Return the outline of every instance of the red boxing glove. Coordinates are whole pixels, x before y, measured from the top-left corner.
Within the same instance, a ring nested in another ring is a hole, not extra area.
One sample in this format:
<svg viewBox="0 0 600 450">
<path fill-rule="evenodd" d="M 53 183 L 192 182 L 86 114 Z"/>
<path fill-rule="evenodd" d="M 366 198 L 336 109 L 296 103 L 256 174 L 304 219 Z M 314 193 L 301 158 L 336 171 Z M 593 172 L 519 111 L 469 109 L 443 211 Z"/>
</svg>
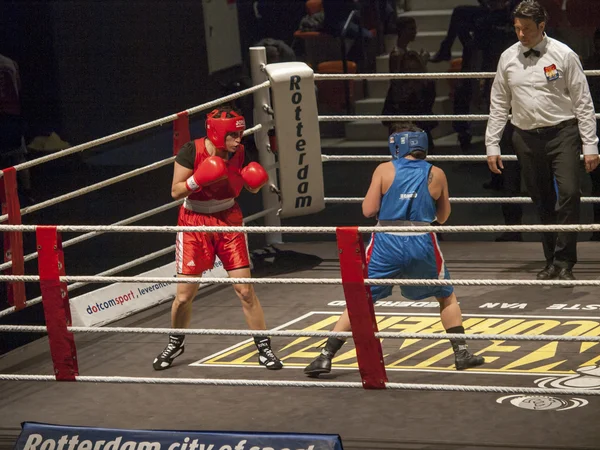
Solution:
<svg viewBox="0 0 600 450">
<path fill-rule="evenodd" d="M 199 190 L 203 187 L 215 183 L 228 177 L 228 172 L 226 164 L 223 158 L 216 156 L 211 156 L 206 159 L 200 164 L 195 172 L 186 181 L 186 186 L 188 190 L 194 192 Z"/>
<path fill-rule="evenodd" d="M 260 188 L 265 185 L 268 181 L 268 175 L 264 168 L 259 164 L 255 162 L 250 162 L 246 167 L 241 170 L 241 176 L 245 183 L 250 189 L 255 190 Z"/>
</svg>

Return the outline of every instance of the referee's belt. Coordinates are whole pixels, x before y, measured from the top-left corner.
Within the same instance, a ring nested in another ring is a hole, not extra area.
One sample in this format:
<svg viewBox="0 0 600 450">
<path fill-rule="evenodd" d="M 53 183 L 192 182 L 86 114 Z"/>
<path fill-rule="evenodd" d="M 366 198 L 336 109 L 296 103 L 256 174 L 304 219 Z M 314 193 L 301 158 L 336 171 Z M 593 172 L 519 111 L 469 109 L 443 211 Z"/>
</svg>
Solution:
<svg viewBox="0 0 600 450">
<path fill-rule="evenodd" d="M 552 126 L 535 128 L 534 129 L 526 130 L 520 129 L 520 130 L 528 133 L 539 134 L 543 134 L 551 132 L 554 132 L 572 125 L 577 125 L 578 121 L 575 117 L 574 119 L 569 119 L 558 123 L 558 124 Z"/>
</svg>

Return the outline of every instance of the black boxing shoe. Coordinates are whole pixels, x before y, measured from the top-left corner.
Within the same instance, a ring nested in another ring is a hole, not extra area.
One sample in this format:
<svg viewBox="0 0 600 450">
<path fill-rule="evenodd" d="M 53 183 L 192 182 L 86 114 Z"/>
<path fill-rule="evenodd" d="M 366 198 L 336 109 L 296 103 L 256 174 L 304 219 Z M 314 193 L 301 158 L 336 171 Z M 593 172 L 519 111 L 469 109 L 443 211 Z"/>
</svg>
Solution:
<svg viewBox="0 0 600 450">
<path fill-rule="evenodd" d="M 266 337 L 260 337 L 255 339 L 255 343 L 257 347 L 258 351 L 258 359 L 259 363 L 265 367 L 270 370 L 279 370 L 283 368 L 283 364 L 279 358 L 275 355 L 271 347 L 271 343 L 270 338 Z"/>
<path fill-rule="evenodd" d="M 485 360 L 482 356 L 475 355 L 471 353 L 465 348 L 455 352 L 455 366 L 456 370 L 464 370 L 470 368 L 476 367 L 484 364 Z"/>
<path fill-rule="evenodd" d="M 331 336 L 326 342 L 325 346 L 322 350 L 320 355 L 307 366 L 305 367 L 304 372 L 308 377 L 317 377 L 321 374 L 326 374 L 330 373 L 332 365 L 332 359 L 340 348 L 344 345 L 345 341 Z"/>
<path fill-rule="evenodd" d="M 305 367 L 304 372 L 307 376 L 315 378 L 322 374 L 327 374 L 331 372 L 332 358 L 326 356 L 321 354 L 307 366 Z"/>
<path fill-rule="evenodd" d="M 184 336 L 180 335 L 170 335 L 169 338 L 169 343 L 163 351 L 154 359 L 153 364 L 153 368 L 156 370 L 164 370 L 170 368 L 175 358 L 183 354 L 185 349 L 184 344 Z"/>
</svg>

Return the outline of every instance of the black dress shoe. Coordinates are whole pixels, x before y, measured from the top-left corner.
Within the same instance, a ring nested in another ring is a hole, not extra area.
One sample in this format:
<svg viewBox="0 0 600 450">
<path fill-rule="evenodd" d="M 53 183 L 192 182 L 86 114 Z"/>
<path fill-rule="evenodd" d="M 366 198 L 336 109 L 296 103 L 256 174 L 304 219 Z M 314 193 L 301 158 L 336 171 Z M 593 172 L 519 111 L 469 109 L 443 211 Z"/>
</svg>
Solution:
<svg viewBox="0 0 600 450">
<path fill-rule="evenodd" d="M 571 269 L 565 268 L 561 268 L 559 272 L 558 273 L 557 279 L 560 280 L 566 280 L 571 281 L 576 279 L 573 274 Z"/>
<path fill-rule="evenodd" d="M 556 266 L 552 265 L 554 264 L 549 264 L 541 271 L 537 274 L 537 279 L 540 280 L 550 280 L 555 279 L 558 275 L 561 269 Z M 566 270 L 567 269 L 562 269 L 562 270 Z"/>
</svg>

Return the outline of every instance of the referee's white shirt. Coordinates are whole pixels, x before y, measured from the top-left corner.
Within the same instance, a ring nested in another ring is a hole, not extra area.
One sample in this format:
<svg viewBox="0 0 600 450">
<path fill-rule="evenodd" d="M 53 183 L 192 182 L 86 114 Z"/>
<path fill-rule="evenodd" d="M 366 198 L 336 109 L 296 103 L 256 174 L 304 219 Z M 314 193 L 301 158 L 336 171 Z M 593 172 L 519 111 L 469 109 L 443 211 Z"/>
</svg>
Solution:
<svg viewBox="0 0 600 450">
<path fill-rule="evenodd" d="M 527 58 L 523 55 L 528 49 L 518 42 L 504 51 L 500 58 L 491 92 L 490 115 L 486 131 L 486 151 L 488 156 L 500 155 L 500 142 L 504 128 L 508 119 L 509 111 L 512 107 L 512 124 L 521 129 L 528 130 L 556 125 L 566 120 L 577 118 L 579 130 L 583 143 L 583 154 L 598 154 L 598 140 L 594 107 L 586 77 L 577 54 L 566 45 L 545 35 L 543 41 L 533 48 L 541 53 L 539 58 L 532 54 Z"/>
</svg>

